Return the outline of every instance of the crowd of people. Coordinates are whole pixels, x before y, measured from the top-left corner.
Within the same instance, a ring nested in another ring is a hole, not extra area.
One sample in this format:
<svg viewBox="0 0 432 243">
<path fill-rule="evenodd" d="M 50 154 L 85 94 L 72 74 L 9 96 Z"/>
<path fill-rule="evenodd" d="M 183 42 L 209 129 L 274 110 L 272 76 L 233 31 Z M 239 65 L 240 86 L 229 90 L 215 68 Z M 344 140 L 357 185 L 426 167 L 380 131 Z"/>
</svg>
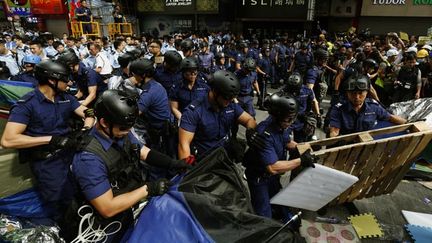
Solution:
<svg viewBox="0 0 432 243">
<path fill-rule="evenodd" d="M 418 45 L 414 36 L 408 41 L 402 41 L 395 32 L 382 36 L 341 36 L 334 39 L 324 33 L 312 38 L 301 36 L 292 39 L 283 34 L 270 38 L 245 37 L 229 33 L 206 33 L 179 33 L 160 37 L 143 34 L 139 37 L 127 36 L 80 38 L 64 35 L 60 40 L 47 32 L 31 38 L 4 33 L 0 41 L 1 78 L 32 83 L 35 89 L 20 99 L 12 108 L 1 142 L 3 148 L 18 148 L 22 162 L 28 162 L 38 182 L 38 189 L 44 201 L 56 209 L 51 218 L 65 229 L 63 237 L 71 241 L 75 236 L 79 219 L 75 219 L 78 206 L 91 205 L 100 217 L 98 223 L 102 225 L 115 221 L 129 226 L 133 220 L 132 208 L 143 199 L 165 193 L 173 176 L 190 168 L 214 150 L 223 147 L 234 162 L 243 164 L 251 196 L 251 202 L 257 214 L 266 217 L 278 217 L 286 222 L 292 215 L 286 208 L 272 209 L 269 199 L 281 189 L 279 179 L 281 174 L 299 167 L 314 167 L 317 158 L 308 151 L 300 155 L 296 150 L 297 143 L 313 140 L 316 128 L 323 128 L 330 137 L 373 129 L 380 120 L 402 125 L 408 121 L 387 112 L 384 108 L 393 103 L 431 96 L 432 48 L 429 44 Z M 237 138 L 238 125 L 245 126 L 247 145 Z M 268 111 L 268 117 L 262 121 L 255 120 L 256 108 Z M 331 97 L 331 106 L 327 111 L 320 108 L 326 97 Z M 127 227 L 123 227 L 111 240 L 116 243 Z M 267 88 L 279 89 L 274 94 L 268 95 Z"/>
</svg>

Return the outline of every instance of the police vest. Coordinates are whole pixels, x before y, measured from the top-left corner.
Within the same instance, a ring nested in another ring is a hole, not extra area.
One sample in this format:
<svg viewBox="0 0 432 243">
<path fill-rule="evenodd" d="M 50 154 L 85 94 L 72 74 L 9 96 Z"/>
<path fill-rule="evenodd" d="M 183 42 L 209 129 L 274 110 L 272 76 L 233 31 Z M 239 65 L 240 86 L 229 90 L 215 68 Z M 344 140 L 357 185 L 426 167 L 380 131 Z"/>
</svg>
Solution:
<svg viewBox="0 0 432 243">
<path fill-rule="evenodd" d="M 409 69 L 405 67 L 402 67 L 399 73 L 398 79 L 402 84 L 403 88 L 411 90 L 415 90 L 417 86 L 417 80 L 418 72 L 418 68 L 416 67 L 412 69 Z"/>
<path fill-rule="evenodd" d="M 123 148 L 111 146 L 106 152 L 98 140 L 90 136 L 84 139 L 84 144 L 82 151 L 86 151 L 94 154 L 100 157 L 104 162 L 107 168 L 109 181 L 110 181 L 114 196 L 127 192 L 129 192 L 143 185 L 145 178 L 145 174 L 141 173 L 142 169 L 139 165 L 140 155 L 140 149 L 138 145 L 131 143 L 128 137 L 126 137 Z"/>
</svg>

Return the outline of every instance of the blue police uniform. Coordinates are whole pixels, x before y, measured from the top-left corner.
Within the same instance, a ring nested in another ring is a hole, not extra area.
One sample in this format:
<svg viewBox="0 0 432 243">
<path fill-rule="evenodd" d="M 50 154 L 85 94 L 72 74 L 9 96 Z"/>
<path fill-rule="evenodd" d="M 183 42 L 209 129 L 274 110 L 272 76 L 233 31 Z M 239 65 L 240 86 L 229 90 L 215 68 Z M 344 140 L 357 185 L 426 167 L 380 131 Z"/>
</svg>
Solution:
<svg viewBox="0 0 432 243">
<path fill-rule="evenodd" d="M 90 9 L 88 8 L 82 7 L 80 7 L 76 9 L 76 14 L 82 14 L 86 13 L 86 15 L 82 16 L 77 16 L 78 21 L 83 22 L 89 22 L 91 21 L 91 17 L 92 13 Z M 91 24 L 83 24 L 82 26 L 84 34 L 88 34 L 92 33 L 92 28 Z"/>
<path fill-rule="evenodd" d="M 139 98 L 138 103 L 138 108 L 143 114 L 146 118 L 150 126 L 155 129 L 160 129 L 165 125 L 167 121 L 171 121 L 171 117 L 169 103 L 167 93 L 160 83 L 159 83 L 153 79 L 145 83 L 142 87 L 142 92 Z"/>
<path fill-rule="evenodd" d="M 102 78 L 101 77 L 97 72 L 92 69 L 87 67 L 81 62 L 80 61 L 78 71 L 76 75 L 72 75 L 73 80 L 75 81 L 77 86 L 81 91 L 83 93 L 83 97 L 80 99 L 85 99 L 88 95 L 88 87 L 97 86 L 97 90 L 96 94 L 97 96 L 102 93 L 106 90 L 108 89 L 108 87 L 107 83 L 103 82 Z M 96 100 L 96 99 L 92 102 L 93 104 Z"/>
<path fill-rule="evenodd" d="M 193 101 L 199 99 L 206 98 L 210 88 L 206 83 L 199 79 L 198 78 L 191 89 L 188 88 L 188 82 L 184 80 L 173 85 L 170 92 L 169 96 L 170 100 L 175 101 L 177 101 L 179 106 L 178 107 L 180 112 L 183 112 L 186 107 Z"/>
<path fill-rule="evenodd" d="M 307 71 L 308 68 L 312 67 L 313 63 L 313 57 L 311 53 L 309 51 L 305 54 L 301 51 L 300 51 L 296 53 L 294 57 L 295 67 L 294 71 L 303 74 Z"/>
<path fill-rule="evenodd" d="M 259 123 L 256 129 L 259 134 L 264 134 L 265 142 L 265 148 L 261 150 L 253 149 L 248 149 L 244 158 L 244 165 L 246 169 L 245 173 L 247 178 L 249 188 L 251 195 L 252 204 L 256 213 L 261 216 L 272 218 L 272 208 L 269 200 L 281 189 L 281 185 L 279 181 L 280 177 L 279 175 L 270 175 L 267 171 L 267 166 L 274 164 L 278 161 L 287 159 L 287 145 L 290 141 L 290 135 L 291 131 L 289 128 L 284 130 L 279 127 L 276 122 L 273 122 L 273 118 L 270 116 L 263 121 Z M 285 218 L 289 218 L 289 212 L 283 212 Z"/>
<path fill-rule="evenodd" d="M 39 82 L 35 77 L 32 71 L 31 73 L 28 72 L 22 72 L 17 75 L 12 77 L 11 80 L 18 81 L 26 82 L 28 83 L 32 83 L 33 85 L 33 87 L 37 87 Z"/>
<path fill-rule="evenodd" d="M 238 119 L 244 111 L 239 104 L 231 103 L 225 108 L 218 112 L 213 109 L 208 99 L 194 100 L 184 111 L 181 118 L 180 127 L 186 131 L 194 133 L 194 137 L 191 146 L 191 153 L 196 149 L 198 158 L 203 157 L 219 147 L 225 146 L 229 138 L 230 129 L 237 124 Z"/>
<path fill-rule="evenodd" d="M 246 75 L 244 73 L 242 70 L 237 70 L 235 74 L 239 80 L 240 84 L 240 92 L 237 98 L 237 99 L 244 110 L 252 116 L 254 117 L 256 113 L 253 106 L 253 98 L 251 94 L 253 90 L 253 85 L 254 83 L 257 79 L 257 75 L 255 71 L 253 71 Z"/>
<path fill-rule="evenodd" d="M 48 100 L 37 88 L 24 96 L 12 107 L 8 121 L 23 124 L 27 126 L 23 134 L 34 137 L 45 136 L 59 135 L 66 136 L 70 131 L 68 125 L 68 121 L 74 112 L 80 105 L 76 99 L 71 95 L 64 93 L 55 95 L 54 102 Z M 73 188 L 68 176 L 69 166 L 72 161 L 73 153 L 62 151 L 50 151 L 50 146 L 45 145 L 26 149 L 20 149 L 20 154 L 25 155 L 30 163 L 31 169 L 37 180 L 38 184 L 38 190 L 43 198 L 46 202 L 55 203 L 71 199 L 73 195 Z M 37 151 L 45 155 L 38 158 L 33 154 Z"/>
<path fill-rule="evenodd" d="M 116 182 L 110 180 L 110 175 L 107 169 L 107 165 L 100 156 L 90 152 L 84 151 L 80 151 L 74 155 L 71 170 L 71 171 L 80 188 L 80 190 L 87 201 L 90 201 L 102 195 L 111 189 L 115 190 Z M 124 137 L 116 140 L 115 142 L 110 138 L 104 136 L 93 127 L 89 132 L 89 135 L 94 137 L 101 145 L 104 150 L 107 151 L 114 145 L 118 145 L 119 148 L 123 148 L 126 138 Z M 143 147 L 130 131 L 127 136 L 131 144 L 137 144 L 139 148 Z M 113 235 L 109 235 L 106 242 L 114 242 Z M 126 224 L 121 226 L 127 228 Z M 131 224 L 134 222 L 126 222 Z"/>
<path fill-rule="evenodd" d="M 388 121 L 390 117 L 390 113 L 387 111 L 376 102 L 369 98 L 366 98 L 364 104 L 359 113 L 356 113 L 353 108 L 351 102 L 347 101 L 343 103 L 339 103 L 335 105 L 332 109 L 330 113 L 330 127 L 340 128 L 339 134 L 342 135 L 354 133 L 364 131 L 370 130 L 374 128 L 378 121 Z"/>
<path fill-rule="evenodd" d="M 153 79 L 142 85 L 142 90 L 138 102 L 138 108 L 142 113 L 134 127 L 134 128 L 138 135 L 144 137 L 148 146 L 154 149 L 164 152 L 164 153 L 173 157 L 175 154 L 175 140 L 171 133 L 168 134 L 170 124 L 173 120 L 173 116 L 170 109 L 167 93 L 162 85 Z M 167 169 L 160 168 L 152 166 L 149 166 L 150 174 L 149 180 L 153 181 L 162 178 L 166 178 L 168 173 L 169 173 Z"/>
<path fill-rule="evenodd" d="M 297 101 L 299 106 L 298 117 L 303 115 L 307 112 L 310 111 L 312 102 L 315 98 L 314 91 L 309 88 L 305 85 L 302 85 L 302 86 L 299 93 L 295 98 Z M 296 142 L 306 142 L 308 139 L 304 133 L 303 132 L 304 122 L 299 120 L 300 119 L 296 119 L 296 120 L 291 126 L 292 131 L 293 129 L 294 134 L 294 138 Z"/>
<path fill-rule="evenodd" d="M 165 89 L 167 93 L 168 93 L 173 85 L 174 84 L 181 81 L 182 79 L 182 74 L 180 71 L 173 73 L 166 70 L 165 69 L 164 67 L 158 67 L 153 78 L 162 85 Z"/>
<path fill-rule="evenodd" d="M 247 53 L 246 54 L 246 58 L 251 58 L 257 61 L 259 58 L 259 53 L 260 51 L 258 49 L 254 48 L 249 48 Z"/>
<path fill-rule="evenodd" d="M 211 52 L 204 52 L 206 53 L 201 53 L 197 56 L 199 67 L 200 70 L 207 73 L 211 71 L 210 70 L 213 64 L 214 58 L 214 54 Z"/>
</svg>

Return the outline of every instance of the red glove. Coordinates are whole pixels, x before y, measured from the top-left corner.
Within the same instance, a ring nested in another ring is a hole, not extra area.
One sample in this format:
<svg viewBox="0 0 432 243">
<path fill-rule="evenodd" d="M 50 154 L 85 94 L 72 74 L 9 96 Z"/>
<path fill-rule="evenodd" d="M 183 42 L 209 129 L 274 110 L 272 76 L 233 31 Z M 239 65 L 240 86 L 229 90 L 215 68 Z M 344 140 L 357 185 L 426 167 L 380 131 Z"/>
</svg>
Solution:
<svg viewBox="0 0 432 243">
<path fill-rule="evenodd" d="M 193 166 L 196 164 L 196 159 L 194 155 L 191 155 L 184 159 L 185 163 L 186 161 L 186 164 Z"/>
</svg>

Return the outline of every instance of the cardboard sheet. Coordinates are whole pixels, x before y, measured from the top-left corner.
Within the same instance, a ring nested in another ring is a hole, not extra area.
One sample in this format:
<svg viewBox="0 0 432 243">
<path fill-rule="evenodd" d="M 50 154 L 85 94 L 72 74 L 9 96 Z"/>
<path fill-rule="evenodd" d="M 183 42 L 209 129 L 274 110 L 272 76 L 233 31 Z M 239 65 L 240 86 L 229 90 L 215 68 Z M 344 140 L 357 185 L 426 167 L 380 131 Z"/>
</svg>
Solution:
<svg viewBox="0 0 432 243">
<path fill-rule="evenodd" d="M 271 199 L 271 203 L 281 205 L 316 211 L 337 197 L 356 182 L 358 181 L 358 178 L 349 174 L 318 164 L 317 163 L 315 168 L 308 168 L 301 172 L 293 181 L 289 183 L 287 187 L 283 189 Z"/>
</svg>

